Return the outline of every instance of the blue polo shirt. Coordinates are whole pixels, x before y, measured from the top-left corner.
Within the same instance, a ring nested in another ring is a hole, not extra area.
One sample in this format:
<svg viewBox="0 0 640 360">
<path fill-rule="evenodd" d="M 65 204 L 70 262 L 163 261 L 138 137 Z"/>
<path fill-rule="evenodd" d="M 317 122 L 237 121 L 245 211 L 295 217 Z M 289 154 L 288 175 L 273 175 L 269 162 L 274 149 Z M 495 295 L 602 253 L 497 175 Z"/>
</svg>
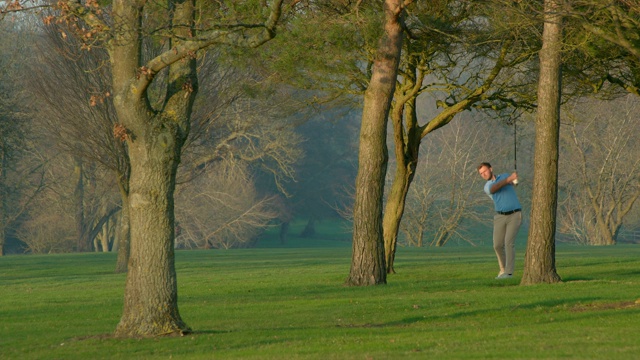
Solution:
<svg viewBox="0 0 640 360">
<path fill-rule="evenodd" d="M 496 175 L 495 180 L 488 180 L 484 187 L 484 192 L 493 200 L 494 204 L 495 211 L 506 212 L 522 208 L 516 193 L 513 185 L 509 184 L 503 187 L 499 190 L 493 194 L 491 194 L 490 189 L 494 183 L 498 182 L 508 177 L 509 175 L 508 173 Z"/>
</svg>

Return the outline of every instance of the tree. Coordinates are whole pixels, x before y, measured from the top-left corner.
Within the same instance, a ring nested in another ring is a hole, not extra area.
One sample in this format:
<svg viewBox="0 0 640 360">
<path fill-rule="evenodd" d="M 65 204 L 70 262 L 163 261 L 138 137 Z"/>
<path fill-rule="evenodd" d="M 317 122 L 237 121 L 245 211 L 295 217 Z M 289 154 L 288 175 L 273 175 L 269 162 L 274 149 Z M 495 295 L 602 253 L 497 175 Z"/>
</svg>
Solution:
<svg viewBox="0 0 640 360">
<path fill-rule="evenodd" d="M 304 161 L 299 163 L 296 168 L 298 176 L 296 182 L 290 183 L 291 195 L 290 203 L 296 216 L 308 219 L 307 224 L 303 232 L 310 235 L 316 230 L 312 226 L 317 221 L 337 216 L 336 206 L 346 201 L 350 203 L 349 208 L 352 216 L 352 208 L 353 196 L 346 196 L 342 190 L 346 187 L 353 188 L 356 170 L 357 138 L 359 122 L 358 113 L 349 109 L 325 109 L 321 114 L 313 117 L 297 127 L 297 131 L 306 139 L 303 143 L 305 155 Z"/>
<path fill-rule="evenodd" d="M 219 163 L 204 174 L 196 178 L 193 182 L 179 191 L 176 196 L 178 204 L 176 217 L 179 223 L 177 246 L 189 248 L 229 248 L 250 246 L 279 215 L 277 196 L 261 196 L 258 192 L 246 166 L 234 160 L 230 159 Z"/>
<path fill-rule="evenodd" d="M 569 121 L 563 136 L 564 164 L 561 168 L 564 174 L 563 199 L 559 216 L 562 229 L 580 243 L 594 245 L 615 245 L 622 226 L 640 195 L 640 161 L 638 157 L 640 142 L 636 120 L 638 109 L 638 99 L 629 95 L 624 98 L 604 102 L 592 99 L 578 104 L 567 115 Z"/>
<path fill-rule="evenodd" d="M 24 104 L 29 102 L 25 92 L 21 90 L 22 78 L 19 71 L 21 63 L 20 54 L 25 52 L 24 47 L 27 42 L 19 43 L 11 40 L 18 36 L 19 28 L 15 23 L 0 23 L 0 30 L 4 35 L 0 41 L 0 47 L 2 51 L 0 55 L 0 256 L 5 255 L 9 244 L 9 240 L 15 237 L 20 221 L 32 206 L 34 200 L 44 188 L 43 178 L 46 160 L 41 158 L 28 156 L 28 154 L 36 151 L 34 147 L 34 137 L 28 130 L 30 122 Z"/>
<path fill-rule="evenodd" d="M 88 52 L 81 49 L 82 43 L 69 28 L 60 24 L 51 24 L 42 28 L 36 43 L 37 61 L 30 62 L 24 69 L 29 89 L 39 106 L 33 111 L 48 142 L 53 143 L 56 150 L 68 154 L 65 158 L 73 162 L 72 176 L 63 176 L 66 180 L 75 184 L 74 191 L 68 195 L 73 201 L 77 245 L 76 251 L 89 251 L 93 245 L 95 238 L 118 210 L 122 210 L 120 218 L 119 251 L 117 272 L 125 272 L 129 246 L 128 219 L 128 193 L 130 168 L 125 143 L 113 135 L 114 126 L 118 123 L 110 94 L 110 78 L 109 67 L 103 64 L 108 61 L 108 54 L 102 49 L 94 49 Z M 89 197 L 95 174 L 103 169 L 113 172 L 121 199 L 121 204 L 113 203 L 99 205 L 100 199 L 105 198 L 102 192 L 97 199 Z M 61 33 L 68 34 L 63 40 Z M 77 89 L 87 89 L 79 93 Z"/>
<path fill-rule="evenodd" d="M 421 148 L 420 163 L 417 169 L 415 179 L 407 195 L 407 204 L 400 231 L 405 235 L 405 244 L 416 246 L 443 246 L 452 239 L 460 239 L 476 246 L 476 242 L 466 235 L 477 233 L 477 228 L 470 230 L 468 225 L 478 221 L 481 216 L 477 209 L 486 198 L 478 196 L 479 183 L 481 179 L 477 175 L 477 159 L 487 158 L 489 154 L 485 144 L 485 138 L 494 137 L 492 150 L 500 149 L 502 135 L 495 123 L 474 119 L 469 115 L 450 124 L 431 135 L 430 140 Z M 500 154 L 499 150 L 490 154 L 497 158 Z"/>
<path fill-rule="evenodd" d="M 513 40 L 515 30 L 509 37 L 498 31 L 491 37 L 485 21 L 478 21 L 491 12 L 479 12 L 477 7 L 463 3 L 446 0 L 426 3 L 416 3 L 411 9 L 406 28 L 408 35 L 400 62 L 399 77 L 390 114 L 394 125 L 396 168 L 396 179 L 393 183 L 385 204 L 383 226 L 387 271 L 392 272 L 398 229 L 404 209 L 404 202 L 414 174 L 421 139 L 427 134 L 450 122 L 456 114 L 475 106 L 505 107 L 505 103 L 515 104 L 516 86 L 525 87 L 521 81 L 514 81 L 517 66 L 526 62 L 533 52 Z M 318 25 L 322 30 L 322 39 L 318 40 L 315 32 L 302 34 L 292 31 L 289 35 L 302 37 L 305 43 L 316 44 L 321 42 L 334 51 L 325 51 L 326 47 L 310 46 L 299 53 L 294 50 L 287 56 L 304 59 L 292 74 L 286 73 L 296 85 L 316 89 L 319 94 L 331 99 L 346 94 L 359 95 L 371 86 L 365 77 L 371 69 L 371 54 L 375 53 L 369 26 L 376 23 L 374 10 L 364 5 L 354 11 L 347 6 L 342 7 L 331 1 L 332 6 L 324 7 L 303 20 Z M 425 124 L 419 123 L 415 100 L 420 93 L 428 93 L 437 99 L 442 111 Z M 493 86 L 500 73 L 507 73 L 503 78 L 502 85 L 516 83 L 512 88 Z M 352 28 L 346 23 L 354 15 L 353 23 L 362 25 Z M 513 67 L 511 73 L 502 70 L 506 67 Z M 299 67 L 313 70 L 300 72 Z M 333 18 L 324 13 L 337 13 Z"/>
<path fill-rule="evenodd" d="M 431 132 L 449 124 L 459 114 L 470 109 L 482 109 L 496 114 L 499 119 L 514 113 L 503 110 L 512 107 L 523 109 L 531 108 L 531 96 L 526 93 L 531 83 L 528 67 L 533 52 L 528 37 L 529 31 L 520 31 L 524 24 L 504 25 L 509 21 L 503 11 L 493 12 L 494 1 L 481 5 L 444 0 L 416 5 L 416 9 L 412 9 L 408 29 L 410 36 L 406 39 L 391 115 L 394 132 L 395 176 L 388 195 L 384 213 L 384 234 L 387 271 L 392 274 L 398 234 L 407 196 L 417 169 L 421 143 Z M 428 121 L 420 121 L 415 103 L 422 94 L 428 95 L 441 110 L 427 115 Z M 452 227 L 455 222 L 443 227 Z"/>
<path fill-rule="evenodd" d="M 78 25 L 74 28 L 86 42 L 84 47 L 104 46 L 108 50 L 112 77 L 111 82 L 115 109 L 119 120 L 118 135 L 127 142 L 131 167 L 129 195 L 131 247 L 125 293 L 123 314 L 115 332 L 117 336 L 152 336 L 190 332 L 189 328 L 180 317 L 177 304 L 177 282 L 174 263 L 174 194 L 177 170 L 182 148 L 189 134 L 193 103 L 198 90 L 198 81 L 195 64 L 197 52 L 212 46 L 234 45 L 240 47 L 257 47 L 273 38 L 284 4 L 283 0 L 257 6 L 249 1 L 231 4 L 207 3 L 198 8 L 195 1 L 169 1 L 167 6 L 153 2 L 115 0 L 109 8 L 104 8 L 94 1 L 87 2 L 65 1 L 57 3 L 65 20 Z M 165 46 L 159 54 L 147 59 L 140 50 L 147 41 L 157 41 Z M 160 74 L 166 78 L 166 87 L 158 90 L 151 87 Z M 221 23 L 213 24 L 208 21 L 215 19 Z"/>
<path fill-rule="evenodd" d="M 572 43 L 575 47 L 576 59 L 581 60 L 577 64 L 586 65 L 579 68 L 581 74 L 580 79 L 595 93 L 601 93 L 607 97 L 618 94 L 620 90 L 640 97 L 640 80 L 638 76 L 640 69 L 640 45 L 637 40 L 637 35 L 640 28 L 640 4 L 636 1 L 617 1 L 575 0 L 567 3 L 566 17 L 571 23 L 572 29 Z M 613 85 L 618 91 L 612 89 L 605 84 Z"/>
<path fill-rule="evenodd" d="M 268 98 L 258 94 L 252 97 L 237 92 L 233 102 L 215 112 L 204 111 L 199 122 L 207 125 L 207 131 L 200 133 L 190 144 L 182 170 L 182 182 L 178 188 L 177 203 L 178 213 L 177 218 L 180 224 L 178 245 L 184 247 L 219 248 L 252 246 L 265 228 L 281 217 L 284 210 L 282 198 L 288 196 L 287 184 L 296 178 L 295 165 L 303 156 L 300 146 L 302 139 L 288 123 L 290 108 L 286 93 L 270 92 Z M 248 85 L 246 74 L 232 77 L 235 81 Z M 216 89 L 209 89 L 212 96 Z"/>
<path fill-rule="evenodd" d="M 78 251 L 77 222 L 77 212 L 78 208 L 82 209 L 87 226 L 93 227 L 92 231 L 87 233 L 88 237 L 95 238 L 102 229 L 105 221 L 113 215 L 117 208 L 118 200 L 117 195 L 113 192 L 114 181 L 106 181 L 106 177 L 112 179 L 111 172 L 99 171 L 103 169 L 84 166 L 84 171 L 77 171 L 78 167 L 72 156 L 51 146 L 52 140 L 39 133 L 33 149 L 24 161 L 46 163 L 41 181 L 43 185 L 37 196 L 31 200 L 32 205 L 20 218 L 19 226 L 16 231 L 16 237 L 25 244 L 25 251 L 33 253 L 53 253 Z M 78 207 L 77 201 L 78 183 L 72 180 L 82 174 L 82 206 Z M 103 216 L 95 216 L 104 213 L 105 209 L 111 209 L 112 213 L 108 213 Z M 35 132 L 35 126 L 30 129 Z"/>
<path fill-rule="evenodd" d="M 538 88 L 538 105 L 536 119 L 536 126 L 533 187 L 532 194 L 531 223 L 529 231 L 525 260 L 523 277 L 521 281 L 522 286 L 539 283 L 553 283 L 561 281 L 555 267 L 555 241 L 557 204 L 560 112 L 562 49 L 562 27 L 561 0 L 544 0 L 544 25 L 542 37 L 542 48 L 540 52 L 540 74 Z"/>
<path fill-rule="evenodd" d="M 361 126 L 355 201 L 354 206 L 353 249 L 350 273 L 346 283 L 352 286 L 386 284 L 386 269 L 384 255 L 384 243 L 382 233 L 382 207 L 384 184 L 388 159 L 386 144 L 387 121 L 395 87 L 403 39 L 402 23 L 406 4 L 399 0 L 386 0 L 383 5 L 384 13 L 384 32 L 380 38 L 372 70 L 371 79 L 365 93 Z"/>
</svg>

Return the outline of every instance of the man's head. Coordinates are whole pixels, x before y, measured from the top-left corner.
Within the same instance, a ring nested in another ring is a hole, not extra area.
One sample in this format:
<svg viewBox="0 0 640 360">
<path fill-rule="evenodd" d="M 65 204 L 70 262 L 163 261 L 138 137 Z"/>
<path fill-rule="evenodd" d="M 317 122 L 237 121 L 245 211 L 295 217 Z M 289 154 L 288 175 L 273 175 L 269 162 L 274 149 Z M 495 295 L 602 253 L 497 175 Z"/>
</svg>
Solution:
<svg viewBox="0 0 640 360">
<path fill-rule="evenodd" d="M 478 171 L 480 175 L 483 179 L 488 181 L 489 180 L 493 178 L 493 174 L 491 165 L 487 162 L 482 162 L 477 168 Z"/>
</svg>

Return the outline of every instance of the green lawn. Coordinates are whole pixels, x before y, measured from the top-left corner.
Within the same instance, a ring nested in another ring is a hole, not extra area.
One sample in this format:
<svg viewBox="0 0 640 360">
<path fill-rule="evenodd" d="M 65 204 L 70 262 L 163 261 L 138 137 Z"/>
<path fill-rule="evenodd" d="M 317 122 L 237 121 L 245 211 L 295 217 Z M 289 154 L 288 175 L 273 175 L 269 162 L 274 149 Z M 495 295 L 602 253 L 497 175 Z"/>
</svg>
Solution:
<svg viewBox="0 0 640 360">
<path fill-rule="evenodd" d="M 190 336 L 147 339 L 115 339 L 110 337 L 121 315 L 125 275 L 113 273 L 115 254 L 95 254 L 7 256 L 0 259 L 0 359 L 466 359 L 559 359 L 637 359 L 640 355 L 640 304 L 635 303 L 640 297 L 640 246 L 620 245 L 612 247 L 583 247 L 559 245 L 556 256 L 558 271 L 565 282 L 553 285 L 519 286 L 524 248 L 518 248 L 518 272 L 514 279 L 496 281 L 497 267 L 491 247 L 399 248 L 396 262 L 397 274 L 388 276 L 388 285 L 359 288 L 344 287 L 343 283 L 349 273 L 351 249 L 344 241 L 324 241 L 318 247 L 241 249 L 237 250 L 181 251 L 176 254 L 179 289 L 179 306 L 182 317 L 195 331 Z"/>
</svg>

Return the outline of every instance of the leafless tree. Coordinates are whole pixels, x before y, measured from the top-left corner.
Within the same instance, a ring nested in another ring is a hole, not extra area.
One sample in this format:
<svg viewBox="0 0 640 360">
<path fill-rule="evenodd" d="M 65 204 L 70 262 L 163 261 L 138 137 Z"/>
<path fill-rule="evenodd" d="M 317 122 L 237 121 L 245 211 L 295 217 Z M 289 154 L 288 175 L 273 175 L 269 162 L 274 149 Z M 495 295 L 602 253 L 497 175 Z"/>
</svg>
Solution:
<svg viewBox="0 0 640 360">
<path fill-rule="evenodd" d="M 33 201 L 44 187 L 43 180 L 46 159 L 38 156 L 35 146 L 35 136 L 28 130 L 31 126 L 31 118 L 26 110 L 31 103 L 28 92 L 24 90 L 23 81 L 20 70 L 25 61 L 24 55 L 30 33 L 19 30 L 19 25 L 14 22 L 1 22 L 0 31 L 3 35 L 0 39 L 0 193 L 0 256 L 4 255 L 10 238 L 15 238 L 15 232 L 21 220 L 33 205 Z M 18 42 L 13 40 L 19 36 L 23 36 L 24 41 Z M 17 247 L 10 251 L 21 251 Z"/>
<path fill-rule="evenodd" d="M 567 116 L 568 123 L 563 138 L 564 149 L 563 170 L 563 197 L 559 214 L 561 231 L 572 236 L 576 242 L 593 245 L 612 245 L 616 243 L 621 227 L 640 196 L 640 135 L 637 130 L 637 114 L 640 106 L 637 97 L 628 96 L 608 102 L 589 100 L 578 105 Z"/>
<path fill-rule="evenodd" d="M 89 51 L 81 46 L 82 42 L 77 39 L 72 31 L 62 24 L 51 25 L 39 28 L 38 39 L 34 43 L 36 59 L 24 67 L 26 83 L 38 106 L 34 107 L 34 117 L 49 147 L 69 155 L 56 158 L 66 160 L 73 164 L 71 168 L 64 166 L 69 172 L 61 174 L 64 181 L 75 184 L 74 191 L 68 194 L 73 204 L 77 244 L 76 251 L 87 251 L 92 249 L 96 235 L 101 232 L 103 226 L 117 222 L 107 220 L 126 205 L 130 167 L 126 154 L 125 142 L 114 136 L 114 126 L 118 123 L 110 93 L 108 57 L 104 49 L 96 48 Z M 110 203 L 110 207 L 95 206 L 97 199 L 89 198 L 97 173 L 106 169 L 113 172 L 117 181 L 113 186 L 112 193 L 121 195 L 121 202 Z M 127 232 L 118 236 L 122 243 L 128 243 L 128 231 L 126 227 L 120 229 Z M 127 211 L 123 211 L 120 224 L 126 224 Z M 127 251 L 127 245 L 120 245 L 120 251 Z"/>
<path fill-rule="evenodd" d="M 419 165 L 413 186 L 409 191 L 407 212 L 401 226 L 405 244 L 416 246 L 443 246 L 453 238 L 475 245 L 477 241 L 469 236 L 468 224 L 484 220 L 482 205 L 487 199 L 479 194 L 482 187 L 480 183 L 482 179 L 478 177 L 476 167 L 480 161 L 491 161 L 490 157 L 503 158 L 510 149 L 497 145 L 505 142 L 505 137 L 501 137 L 496 134 L 510 135 L 497 124 L 492 124 L 484 120 L 482 124 L 468 115 L 435 132 L 429 142 L 425 144 L 421 158 L 424 163 Z M 495 139 L 490 149 L 486 143 L 489 138 Z M 425 235 L 429 236 L 425 244 Z"/>
<path fill-rule="evenodd" d="M 32 201 L 32 209 L 28 214 L 23 216 L 23 223 L 20 228 L 20 239 L 31 247 L 30 242 L 39 241 L 39 247 L 45 246 L 44 242 L 45 238 L 56 245 L 56 252 L 64 252 L 77 251 L 80 245 L 77 236 L 71 236 L 75 239 L 72 247 L 67 246 L 61 247 L 58 239 L 38 235 L 40 239 L 29 239 L 28 234 L 37 234 L 42 231 L 46 236 L 46 225 L 51 227 L 50 234 L 60 234 L 62 225 L 68 227 L 66 231 L 76 235 L 77 215 L 78 206 L 77 201 L 77 182 L 73 180 L 81 176 L 83 185 L 82 209 L 86 225 L 90 230 L 87 234 L 88 238 L 94 239 L 102 230 L 107 220 L 111 218 L 117 210 L 119 201 L 117 192 L 113 191 L 116 182 L 112 172 L 98 167 L 85 166 L 81 169 L 70 154 L 57 152 L 55 148 L 48 147 L 42 143 L 50 143 L 43 138 L 38 153 L 34 153 L 30 156 L 42 158 L 41 162 L 47 162 L 42 180 L 43 188 Z M 65 233 L 64 240 L 71 235 Z M 61 221 L 51 221 L 57 217 Z"/>
<path fill-rule="evenodd" d="M 218 162 L 213 166 L 208 168 L 206 172 L 178 190 L 176 197 L 176 218 L 179 225 L 177 231 L 176 246 L 186 248 L 222 248 L 243 247 L 254 242 L 270 223 L 280 215 L 276 198 L 272 196 L 261 196 L 258 192 L 248 169 L 233 158 L 228 160 Z"/>
<path fill-rule="evenodd" d="M 286 94 L 272 94 L 270 98 L 253 99 L 239 95 L 227 107 L 216 113 L 215 117 L 207 119 L 207 131 L 201 131 L 199 137 L 191 143 L 185 156 L 183 171 L 181 175 L 182 182 L 196 176 L 218 162 L 232 159 L 252 167 L 255 171 L 268 175 L 272 180 L 276 189 L 286 196 L 288 192 L 286 188 L 286 182 L 295 181 L 295 165 L 304 156 L 299 144 L 304 140 L 296 132 L 292 123 L 291 110 L 295 105 L 287 102 Z"/>
</svg>

